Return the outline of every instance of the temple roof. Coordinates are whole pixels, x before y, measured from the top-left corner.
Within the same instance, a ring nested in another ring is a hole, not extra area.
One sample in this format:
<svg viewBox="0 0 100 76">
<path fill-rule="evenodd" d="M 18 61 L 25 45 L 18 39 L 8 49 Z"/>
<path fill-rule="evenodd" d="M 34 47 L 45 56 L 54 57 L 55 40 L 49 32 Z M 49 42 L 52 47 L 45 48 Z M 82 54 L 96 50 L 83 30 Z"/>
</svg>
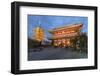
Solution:
<svg viewBox="0 0 100 76">
<path fill-rule="evenodd" d="M 84 25 L 81 23 L 77 23 L 79 24 L 71 24 L 60 27 L 55 28 L 51 30 L 48 31 L 51 33 L 52 33 L 52 32 L 64 29 L 67 29 L 75 27 L 82 27 Z"/>
</svg>

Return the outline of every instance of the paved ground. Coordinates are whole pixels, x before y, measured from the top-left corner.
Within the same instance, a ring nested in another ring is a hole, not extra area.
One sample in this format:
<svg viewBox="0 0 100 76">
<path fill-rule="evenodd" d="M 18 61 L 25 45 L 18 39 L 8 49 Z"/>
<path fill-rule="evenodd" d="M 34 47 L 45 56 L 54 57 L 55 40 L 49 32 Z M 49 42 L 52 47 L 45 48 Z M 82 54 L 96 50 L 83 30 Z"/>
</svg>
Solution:
<svg viewBox="0 0 100 76">
<path fill-rule="evenodd" d="M 29 50 L 28 55 L 28 59 L 29 61 L 34 60 L 49 60 L 62 59 L 76 59 L 83 58 L 87 58 L 87 54 L 84 52 L 79 52 L 70 50 L 72 49 L 62 48 L 57 48 L 50 47 L 46 48 L 38 49 L 33 49 Z M 35 50 L 35 51 L 34 52 L 34 50 Z"/>
</svg>

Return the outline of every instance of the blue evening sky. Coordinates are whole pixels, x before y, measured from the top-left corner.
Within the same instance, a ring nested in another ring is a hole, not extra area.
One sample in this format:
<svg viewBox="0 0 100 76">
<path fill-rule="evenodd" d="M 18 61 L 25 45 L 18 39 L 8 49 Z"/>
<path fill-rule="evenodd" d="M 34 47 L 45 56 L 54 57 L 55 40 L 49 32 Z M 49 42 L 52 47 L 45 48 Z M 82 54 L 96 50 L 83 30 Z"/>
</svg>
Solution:
<svg viewBox="0 0 100 76">
<path fill-rule="evenodd" d="M 45 32 L 45 37 L 49 37 L 52 35 L 47 31 L 58 27 L 60 27 L 70 24 L 82 23 L 83 24 L 83 28 L 82 31 L 87 33 L 88 31 L 88 17 L 73 16 L 58 16 L 44 15 L 28 15 L 28 37 L 31 38 L 33 38 L 31 37 L 35 34 L 34 33 L 32 30 L 36 28 L 37 26 L 41 26 Z"/>
</svg>

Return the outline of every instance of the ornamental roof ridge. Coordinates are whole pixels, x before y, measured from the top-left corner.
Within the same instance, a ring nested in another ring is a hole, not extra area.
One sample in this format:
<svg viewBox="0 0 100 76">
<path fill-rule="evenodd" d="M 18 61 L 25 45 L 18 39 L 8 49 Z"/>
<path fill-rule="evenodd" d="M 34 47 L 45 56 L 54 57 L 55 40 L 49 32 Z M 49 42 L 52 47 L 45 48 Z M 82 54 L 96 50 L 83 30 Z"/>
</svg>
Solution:
<svg viewBox="0 0 100 76">
<path fill-rule="evenodd" d="M 72 24 L 68 24 L 61 27 L 61 26 L 53 29 L 53 30 L 63 28 L 67 27 L 66 28 L 78 26 L 83 24 L 81 23 L 74 23 Z"/>
<path fill-rule="evenodd" d="M 54 31 L 62 29 L 75 27 L 77 26 L 84 25 L 81 23 L 72 23 L 74 24 L 63 25 L 65 26 L 55 28 L 49 31 Z"/>
</svg>

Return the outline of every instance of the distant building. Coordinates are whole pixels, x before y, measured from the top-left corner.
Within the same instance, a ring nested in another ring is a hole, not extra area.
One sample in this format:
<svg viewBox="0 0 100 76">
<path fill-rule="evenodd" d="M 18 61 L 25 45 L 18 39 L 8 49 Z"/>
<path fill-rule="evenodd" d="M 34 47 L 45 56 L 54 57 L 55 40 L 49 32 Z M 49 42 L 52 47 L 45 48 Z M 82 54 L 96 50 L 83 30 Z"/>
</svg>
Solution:
<svg viewBox="0 0 100 76">
<path fill-rule="evenodd" d="M 39 26 L 37 27 L 33 30 L 34 36 L 33 34 L 33 39 L 39 42 L 42 42 L 44 39 L 44 30 Z"/>
<path fill-rule="evenodd" d="M 67 46 L 71 46 L 71 41 L 70 40 L 76 36 L 78 36 L 78 35 L 81 30 L 83 26 L 83 24 L 73 24 L 69 25 L 66 26 L 60 27 L 59 27 L 48 31 L 52 34 L 52 37 L 50 39 L 52 40 L 52 44 L 55 46 L 62 46 L 66 47 Z"/>
</svg>

